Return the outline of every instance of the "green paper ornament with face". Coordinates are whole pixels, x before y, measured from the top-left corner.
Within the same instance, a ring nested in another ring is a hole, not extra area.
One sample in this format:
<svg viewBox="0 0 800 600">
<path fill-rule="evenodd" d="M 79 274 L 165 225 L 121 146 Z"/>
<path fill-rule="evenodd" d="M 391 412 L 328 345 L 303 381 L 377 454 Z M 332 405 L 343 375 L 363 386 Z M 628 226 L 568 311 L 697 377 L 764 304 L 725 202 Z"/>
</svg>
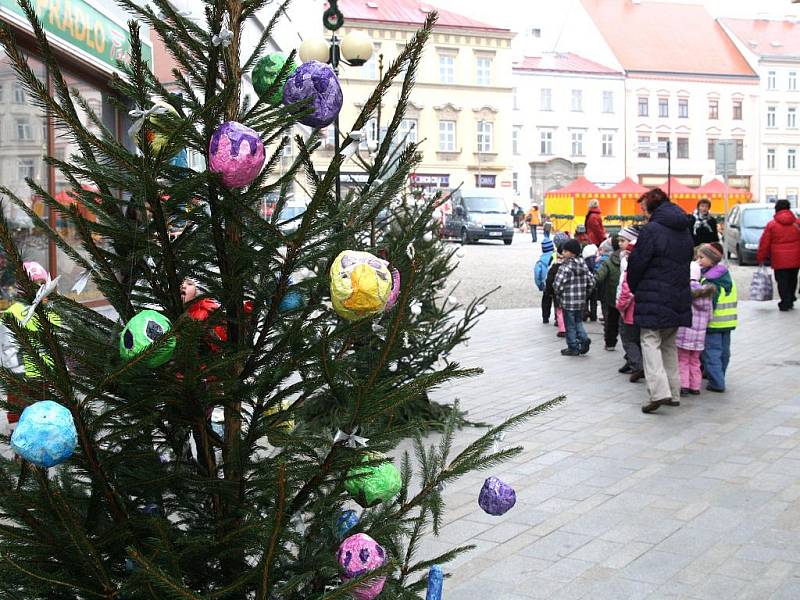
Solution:
<svg viewBox="0 0 800 600">
<path fill-rule="evenodd" d="M 171 324 L 168 318 L 154 310 L 143 310 L 134 316 L 126 325 L 120 335 L 119 350 L 123 360 L 130 360 L 148 348 L 151 344 L 170 331 Z M 147 366 L 153 368 L 160 366 L 169 361 L 173 354 L 177 341 L 173 337 L 157 351 L 148 357 L 143 363 Z"/>
<path fill-rule="evenodd" d="M 272 94 L 268 98 L 266 95 L 269 89 L 273 84 L 283 68 L 288 58 L 279 52 L 266 55 L 257 62 L 252 74 L 252 82 L 255 90 L 260 98 L 272 104 L 281 104 L 283 97 L 283 88 L 285 83 L 288 78 L 296 69 L 296 65 L 292 62 L 283 79 L 281 85 L 277 86 Z"/>
<path fill-rule="evenodd" d="M 364 457 L 363 462 L 374 462 L 385 458 L 385 462 L 375 465 L 369 465 L 361 467 L 354 467 L 348 471 L 345 483 L 345 488 L 353 497 L 358 504 L 365 508 L 371 507 L 385 501 L 389 501 L 399 493 L 401 488 L 401 474 L 397 467 L 383 454 L 375 452 Z"/>
</svg>

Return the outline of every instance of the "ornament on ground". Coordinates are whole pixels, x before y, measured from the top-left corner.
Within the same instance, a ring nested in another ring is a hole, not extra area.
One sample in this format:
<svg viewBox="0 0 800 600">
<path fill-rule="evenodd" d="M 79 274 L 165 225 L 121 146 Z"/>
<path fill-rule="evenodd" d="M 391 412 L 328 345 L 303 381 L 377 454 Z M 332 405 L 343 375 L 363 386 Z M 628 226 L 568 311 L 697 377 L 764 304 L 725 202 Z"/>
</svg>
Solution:
<svg viewBox="0 0 800 600">
<path fill-rule="evenodd" d="M 223 185 L 232 189 L 244 187 L 250 184 L 260 173 L 264 163 L 265 155 L 264 145 L 259 135 L 252 129 L 234 121 L 228 121 L 219 126 L 212 136 L 209 146 L 209 167 L 212 172 L 221 174 Z"/>
<path fill-rule="evenodd" d="M 516 494 L 513 488 L 497 478 L 492 476 L 486 479 L 483 486 L 480 491 L 478 501 L 479 506 L 488 514 L 496 516 L 503 515 L 515 505 L 516 501 Z"/>
<path fill-rule="evenodd" d="M 48 468 L 62 463 L 71 457 L 77 444 L 77 431 L 70 411 L 62 405 L 52 401 L 40 401 L 25 407 L 10 441 L 12 450 L 23 459 L 37 466 Z"/>
<path fill-rule="evenodd" d="M 337 559 L 342 571 L 342 578 L 345 582 L 351 579 L 360 577 L 385 565 L 387 561 L 386 553 L 382 546 L 367 534 L 359 533 L 346 538 L 341 544 L 337 552 Z M 386 575 L 372 579 L 350 592 L 351 596 L 357 600 L 372 600 L 380 594 L 386 581 Z"/>
</svg>

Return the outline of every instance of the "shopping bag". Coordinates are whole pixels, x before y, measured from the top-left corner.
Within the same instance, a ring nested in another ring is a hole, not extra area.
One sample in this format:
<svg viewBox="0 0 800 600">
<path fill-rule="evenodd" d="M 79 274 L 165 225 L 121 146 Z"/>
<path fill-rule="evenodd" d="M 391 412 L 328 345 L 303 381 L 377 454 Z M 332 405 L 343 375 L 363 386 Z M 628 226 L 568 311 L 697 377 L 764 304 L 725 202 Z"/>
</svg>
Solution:
<svg viewBox="0 0 800 600">
<path fill-rule="evenodd" d="M 761 266 L 754 272 L 750 288 L 750 299 L 756 301 L 771 301 L 773 298 L 773 283 L 771 273 L 765 267 Z"/>
</svg>

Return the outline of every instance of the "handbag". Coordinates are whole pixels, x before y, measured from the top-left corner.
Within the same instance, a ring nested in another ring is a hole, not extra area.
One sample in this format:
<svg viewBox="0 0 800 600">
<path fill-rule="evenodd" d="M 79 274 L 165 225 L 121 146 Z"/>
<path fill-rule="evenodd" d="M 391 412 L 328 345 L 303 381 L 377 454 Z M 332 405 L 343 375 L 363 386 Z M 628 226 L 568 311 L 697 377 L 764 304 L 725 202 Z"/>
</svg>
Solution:
<svg viewBox="0 0 800 600">
<path fill-rule="evenodd" d="M 754 272 L 750 288 L 750 299 L 756 301 L 771 301 L 773 298 L 773 287 L 772 274 L 763 266 L 761 266 Z"/>
</svg>

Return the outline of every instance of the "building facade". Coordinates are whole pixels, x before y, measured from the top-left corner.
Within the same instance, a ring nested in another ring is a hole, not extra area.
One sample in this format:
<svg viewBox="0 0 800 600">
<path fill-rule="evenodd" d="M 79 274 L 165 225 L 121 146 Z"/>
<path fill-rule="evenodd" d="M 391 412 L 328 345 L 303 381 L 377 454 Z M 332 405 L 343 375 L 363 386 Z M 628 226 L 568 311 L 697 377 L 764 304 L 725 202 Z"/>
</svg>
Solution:
<svg viewBox="0 0 800 600">
<path fill-rule="evenodd" d="M 763 201 L 773 201 L 780 198 L 787 198 L 797 207 L 800 185 L 799 155 L 800 151 L 800 86 L 800 24 L 789 20 L 745 19 L 721 19 L 720 23 L 760 78 L 758 102 L 755 108 L 758 126 L 757 176 L 753 186 L 754 194 Z"/>
<path fill-rule="evenodd" d="M 418 68 L 413 92 L 398 133 L 404 139 L 421 143 L 422 163 L 411 176 L 410 185 L 430 192 L 455 188 L 461 185 L 466 188 L 489 187 L 512 195 L 512 120 L 511 32 L 475 21 L 448 11 L 439 11 L 439 18 Z M 342 0 L 338 4 L 345 17 L 345 25 L 338 33 L 342 36 L 353 30 L 365 31 L 375 43 L 372 60 L 360 67 L 340 66 L 340 77 L 345 99 L 340 115 L 340 127 L 344 136 L 349 132 L 379 80 L 382 64 L 386 67 L 396 58 L 433 8 L 429 5 L 415 0 L 377 0 L 369 2 Z M 369 117 L 359 151 L 361 159 L 368 159 L 368 147 L 382 136 L 395 111 L 402 84 L 402 74 L 384 98 L 379 116 L 377 111 Z M 314 163 L 318 173 L 324 173 L 333 155 L 334 132 L 332 126 L 325 131 L 325 145 L 314 154 Z M 365 181 L 366 175 L 354 157 L 346 161 L 342 169 L 342 186 L 355 185 Z"/>
<path fill-rule="evenodd" d="M 624 177 L 622 142 L 624 131 L 624 73 L 571 53 L 546 53 L 537 57 L 526 57 L 513 65 L 514 81 L 512 147 L 514 170 L 512 176 L 519 201 L 523 205 L 534 203 L 541 205 L 546 192 L 563 186 L 579 176 L 584 176 L 600 185 L 612 185 Z"/>
</svg>

